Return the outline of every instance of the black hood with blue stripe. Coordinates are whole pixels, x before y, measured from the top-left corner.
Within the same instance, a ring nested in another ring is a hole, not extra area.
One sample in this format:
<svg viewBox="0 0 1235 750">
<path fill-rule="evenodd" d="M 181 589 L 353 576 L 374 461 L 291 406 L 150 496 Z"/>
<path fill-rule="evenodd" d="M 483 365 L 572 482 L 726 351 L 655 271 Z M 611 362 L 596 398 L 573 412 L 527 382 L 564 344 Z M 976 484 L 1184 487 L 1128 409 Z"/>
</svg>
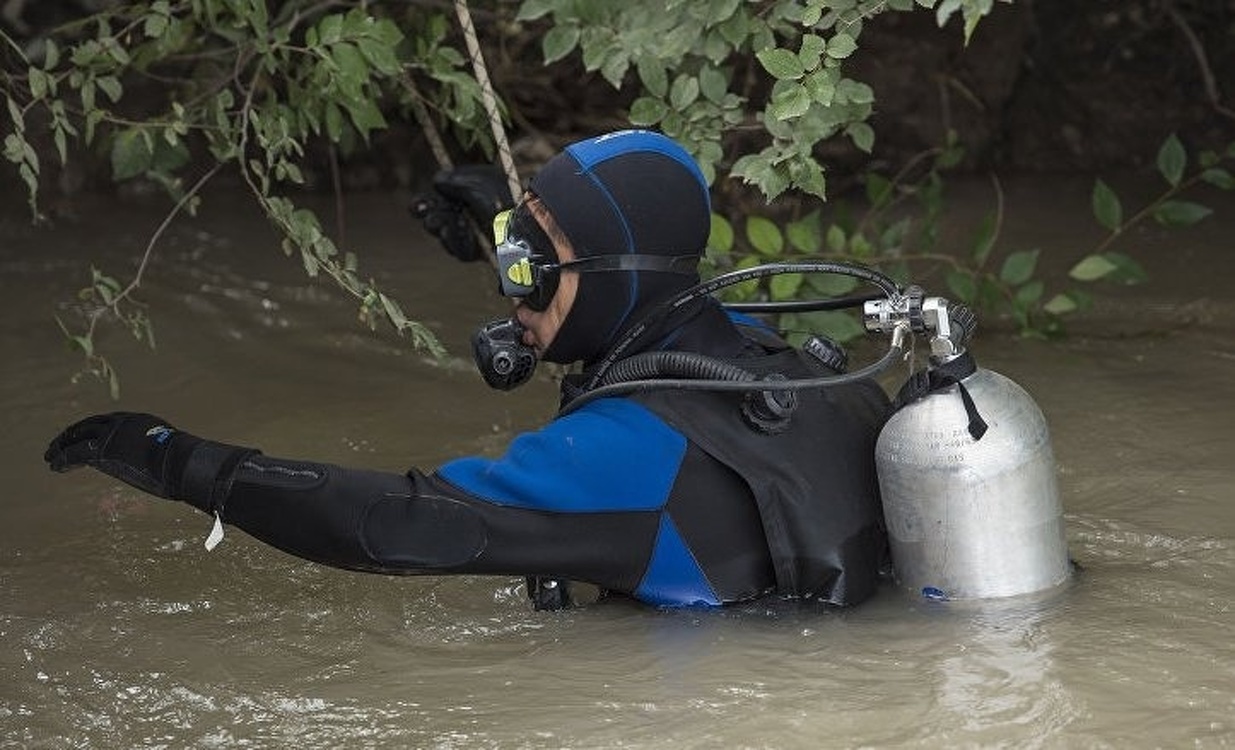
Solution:
<svg viewBox="0 0 1235 750">
<path fill-rule="evenodd" d="M 710 201 L 707 183 L 694 159 L 680 145 L 663 135 L 648 131 L 628 130 L 611 133 L 572 144 L 551 160 L 531 181 L 530 190 L 540 198 L 570 241 L 577 257 L 624 254 L 701 257 L 710 232 Z M 648 271 L 613 271 L 580 274 L 577 298 L 563 326 L 543 357 L 556 363 L 596 362 L 614 345 L 622 333 L 656 305 L 697 283 L 698 275 Z"/>
</svg>

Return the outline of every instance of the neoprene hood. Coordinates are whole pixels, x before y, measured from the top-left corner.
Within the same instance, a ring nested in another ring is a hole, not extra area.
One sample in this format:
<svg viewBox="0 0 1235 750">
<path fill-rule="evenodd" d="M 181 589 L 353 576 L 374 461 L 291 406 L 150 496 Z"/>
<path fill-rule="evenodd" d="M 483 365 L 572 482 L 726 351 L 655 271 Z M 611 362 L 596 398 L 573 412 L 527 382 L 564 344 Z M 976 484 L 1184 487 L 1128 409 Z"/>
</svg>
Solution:
<svg viewBox="0 0 1235 750">
<path fill-rule="evenodd" d="M 548 162 L 532 180 L 528 189 L 540 198 L 571 243 L 578 259 L 599 255 L 634 254 L 701 257 L 710 233 L 710 199 L 706 180 L 693 158 L 683 147 L 664 135 L 639 129 L 614 132 L 572 144 Z M 560 364 L 582 361 L 586 364 L 599 360 L 629 326 L 635 323 L 652 307 L 699 282 L 697 274 L 644 271 L 614 271 L 579 274 L 578 292 L 571 311 L 543 358 Z"/>
</svg>

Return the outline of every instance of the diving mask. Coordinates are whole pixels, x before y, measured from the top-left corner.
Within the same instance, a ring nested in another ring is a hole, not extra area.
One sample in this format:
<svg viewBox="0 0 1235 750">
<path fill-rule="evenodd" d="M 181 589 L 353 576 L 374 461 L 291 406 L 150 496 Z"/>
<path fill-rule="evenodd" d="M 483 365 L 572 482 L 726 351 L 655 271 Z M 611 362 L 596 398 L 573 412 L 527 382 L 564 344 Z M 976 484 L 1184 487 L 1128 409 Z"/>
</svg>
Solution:
<svg viewBox="0 0 1235 750">
<path fill-rule="evenodd" d="M 652 271 L 695 275 L 698 256 L 694 254 L 680 255 L 622 254 L 585 256 L 566 262 L 558 262 L 555 248 L 551 240 L 524 204 L 520 203 L 516 208 L 498 213 L 493 222 L 494 244 L 501 292 L 504 296 L 517 298 L 532 311 L 545 311 L 555 295 L 562 270 L 582 272 L 601 271 Z"/>
</svg>

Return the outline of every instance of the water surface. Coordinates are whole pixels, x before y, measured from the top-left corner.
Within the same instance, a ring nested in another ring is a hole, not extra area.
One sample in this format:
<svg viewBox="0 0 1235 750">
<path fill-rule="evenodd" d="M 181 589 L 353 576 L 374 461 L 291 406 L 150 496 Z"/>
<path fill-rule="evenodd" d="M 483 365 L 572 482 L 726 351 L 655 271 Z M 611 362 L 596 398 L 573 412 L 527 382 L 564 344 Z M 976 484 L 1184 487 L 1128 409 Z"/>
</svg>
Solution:
<svg viewBox="0 0 1235 750">
<path fill-rule="evenodd" d="M 1048 596 L 970 606 L 931 604 L 888 587 L 866 605 L 841 612 L 771 601 L 723 611 L 661 612 L 618 601 L 551 615 L 530 610 L 518 580 L 487 578 L 392 578 L 330 570 L 281 554 L 232 529 L 214 553 L 202 549 L 210 521 L 186 506 L 152 499 L 92 471 L 52 476 L 39 460 L 47 441 L 64 425 L 89 413 L 118 409 L 151 411 L 192 432 L 282 455 L 395 471 L 414 465 L 427 469 L 457 455 L 493 452 L 550 413 L 556 394 L 547 377 L 509 395 L 489 391 L 472 369 L 465 342 L 476 325 L 506 309 L 485 267 L 457 265 L 408 220 L 403 195 L 354 198 L 348 204 L 348 238 L 365 252 L 367 272 L 442 336 L 453 356 L 436 363 L 387 333 L 374 336 L 353 322 L 354 303 L 284 259 L 270 230 L 243 202 L 216 198 L 201 216 L 175 225 L 147 276 L 142 298 L 151 303 L 159 348 L 151 353 L 114 328 L 99 338 L 121 373 L 122 397 L 116 404 L 94 380 L 71 381 L 77 364 L 53 323 L 95 264 L 120 277 L 161 219 L 157 210 L 132 199 L 89 200 L 51 229 L 34 230 L 13 214 L 0 222 L 0 349 L 0 466 L 6 479 L 0 526 L 0 747 L 364 747 L 502 748 L 617 747 L 1223 747 L 1235 744 L 1235 475 L 1232 467 L 1235 359 L 1231 200 L 1225 218 L 1185 232 L 1137 231 L 1121 247 L 1144 261 L 1154 279 L 1148 287 L 1105 291 L 1062 344 L 1025 340 L 989 320 L 974 349 L 980 363 L 1015 379 L 1035 395 L 1052 428 L 1072 556 L 1084 568 L 1071 585 Z M 1042 247 L 1047 261 L 1062 264 L 1098 236 L 1086 212 L 1088 182 L 1027 181 L 1009 186 L 1008 240 L 1014 248 Z"/>
</svg>

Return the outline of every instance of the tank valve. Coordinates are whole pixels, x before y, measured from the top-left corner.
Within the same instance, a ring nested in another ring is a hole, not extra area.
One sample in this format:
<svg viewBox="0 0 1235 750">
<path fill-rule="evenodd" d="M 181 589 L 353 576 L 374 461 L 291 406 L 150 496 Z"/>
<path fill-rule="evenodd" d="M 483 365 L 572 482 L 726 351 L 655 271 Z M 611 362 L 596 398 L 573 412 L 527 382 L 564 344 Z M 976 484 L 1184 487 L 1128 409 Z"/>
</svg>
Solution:
<svg viewBox="0 0 1235 750">
<path fill-rule="evenodd" d="M 937 362 L 945 362 L 962 354 L 976 327 L 976 317 L 970 308 L 964 305 L 952 305 L 947 299 L 940 297 L 925 297 L 921 287 L 910 286 L 900 295 L 883 299 L 867 301 L 864 305 L 863 326 L 870 332 L 893 333 L 898 326 L 905 327 L 915 333 L 926 333 L 930 335 L 931 358 Z"/>
</svg>

